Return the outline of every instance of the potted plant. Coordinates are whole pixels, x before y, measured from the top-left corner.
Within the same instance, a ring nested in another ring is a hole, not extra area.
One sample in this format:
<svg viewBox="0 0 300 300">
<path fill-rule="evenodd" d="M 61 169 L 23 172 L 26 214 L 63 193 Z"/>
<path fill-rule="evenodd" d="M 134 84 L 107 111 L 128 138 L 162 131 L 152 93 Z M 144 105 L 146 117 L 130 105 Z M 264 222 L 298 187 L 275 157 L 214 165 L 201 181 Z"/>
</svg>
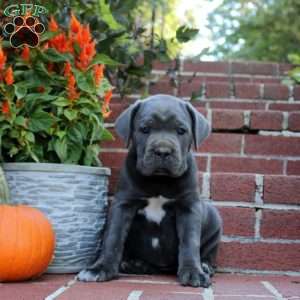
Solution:
<svg viewBox="0 0 300 300">
<path fill-rule="evenodd" d="M 26 45 L 19 48 L 12 48 L 7 40 L 0 43 L 0 160 L 9 186 L 12 203 L 27 204 L 40 209 L 46 214 L 52 223 L 55 231 L 57 244 L 54 259 L 48 270 L 50 272 L 76 272 L 83 268 L 95 255 L 101 244 L 101 234 L 105 221 L 107 202 L 107 189 L 110 170 L 102 167 L 98 157 L 100 151 L 99 142 L 113 138 L 104 126 L 104 118 L 109 115 L 109 104 L 112 94 L 112 87 L 104 76 L 103 55 L 96 53 L 94 40 L 92 39 L 88 25 L 82 25 L 72 14 L 68 30 L 62 30 L 52 16 L 48 25 L 48 31 L 42 34 L 38 47 L 30 48 Z"/>
</svg>

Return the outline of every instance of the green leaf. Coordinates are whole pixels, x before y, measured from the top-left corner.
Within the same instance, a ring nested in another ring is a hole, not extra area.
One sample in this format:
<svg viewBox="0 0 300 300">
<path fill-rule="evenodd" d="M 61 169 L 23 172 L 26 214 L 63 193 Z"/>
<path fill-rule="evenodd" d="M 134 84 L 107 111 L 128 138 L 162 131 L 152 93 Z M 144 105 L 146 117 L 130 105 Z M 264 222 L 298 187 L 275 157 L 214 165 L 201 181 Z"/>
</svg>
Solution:
<svg viewBox="0 0 300 300">
<path fill-rule="evenodd" d="M 53 48 L 50 48 L 45 51 L 41 52 L 40 53 L 41 57 L 45 60 L 51 62 L 61 62 L 68 61 L 72 59 L 72 55 L 68 53 L 66 53 L 62 54 L 58 52 L 58 51 Z"/>
<path fill-rule="evenodd" d="M 83 137 L 81 132 L 77 125 L 74 126 L 68 129 L 67 135 L 69 140 L 73 142 L 74 144 L 81 145 L 83 144 Z"/>
<path fill-rule="evenodd" d="M 78 164 L 81 157 L 83 151 L 82 148 L 81 148 L 76 145 L 72 145 L 74 146 L 69 147 L 68 156 L 64 163 L 71 164 Z"/>
<path fill-rule="evenodd" d="M 63 97 L 59 97 L 56 101 L 52 102 L 55 105 L 61 107 L 65 107 L 70 105 L 70 100 L 67 99 Z"/>
<path fill-rule="evenodd" d="M 115 139 L 113 135 L 112 135 L 110 131 L 109 131 L 105 128 L 104 127 L 101 133 L 101 140 L 105 141 L 106 140 L 113 140 Z"/>
<path fill-rule="evenodd" d="M 21 83 L 16 83 L 18 84 L 14 84 L 15 94 L 17 98 L 17 99 L 21 99 L 22 98 L 27 94 L 27 90 L 26 86 L 25 86 Z"/>
<path fill-rule="evenodd" d="M 125 29 L 121 24 L 116 21 L 112 13 L 111 12 L 110 6 L 108 2 L 104 0 L 99 0 L 99 4 L 101 19 L 113 30 L 120 30 Z"/>
<path fill-rule="evenodd" d="M 67 158 L 67 149 L 68 149 L 67 145 L 67 141 L 65 137 L 62 139 L 57 139 L 54 143 L 54 149 L 59 158 L 60 158 L 61 162 L 65 162 L 65 161 Z"/>
<path fill-rule="evenodd" d="M 101 163 L 98 156 L 99 156 L 100 150 L 100 146 L 97 144 L 93 144 L 95 145 L 89 145 L 86 149 L 84 159 L 83 161 L 84 165 L 90 166 L 93 165 L 101 165 Z"/>
<path fill-rule="evenodd" d="M 23 116 L 20 116 L 16 117 L 15 121 L 14 121 L 16 125 L 21 126 L 25 128 L 27 127 L 26 120 Z"/>
<path fill-rule="evenodd" d="M 71 121 L 77 118 L 77 116 L 78 112 L 75 110 L 64 110 L 64 114 L 66 118 L 70 121 Z"/>
<path fill-rule="evenodd" d="M 176 37 L 179 42 L 184 43 L 189 41 L 195 38 L 200 30 L 193 28 L 189 28 L 188 26 L 184 25 L 180 27 L 179 27 L 176 32 Z"/>
<path fill-rule="evenodd" d="M 298 54 L 292 53 L 294 54 L 288 54 L 288 59 L 292 64 L 296 64 L 300 65 L 300 55 Z"/>
<path fill-rule="evenodd" d="M 28 142 L 34 143 L 35 141 L 35 137 L 33 133 L 31 132 L 26 132 L 25 137 Z"/>
<path fill-rule="evenodd" d="M 43 111 L 39 111 L 32 114 L 29 119 L 29 123 L 28 126 L 29 130 L 33 131 L 34 132 L 42 131 L 46 131 L 52 126 L 53 122 L 53 118 L 47 113 Z"/>
<path fill-rule="evenodd" d="M 122 65 L 121 63 L 114 60 L 108 56 L 102 53 L 98 53 L 94 58 L 91 63 L 90 67 L 96 64 L 102 64 L 112 66 L 118 66 Z"/>
<path fill-rule="evenodd" d="M 74 70 L 74 74 L 76 79 L 76 82 L 80 90 L 90 93 L 94 91 L 95 89 L 94 83 L 92 75 L 92 72 L 85 74 L 77 70 Z"/>
</svg>

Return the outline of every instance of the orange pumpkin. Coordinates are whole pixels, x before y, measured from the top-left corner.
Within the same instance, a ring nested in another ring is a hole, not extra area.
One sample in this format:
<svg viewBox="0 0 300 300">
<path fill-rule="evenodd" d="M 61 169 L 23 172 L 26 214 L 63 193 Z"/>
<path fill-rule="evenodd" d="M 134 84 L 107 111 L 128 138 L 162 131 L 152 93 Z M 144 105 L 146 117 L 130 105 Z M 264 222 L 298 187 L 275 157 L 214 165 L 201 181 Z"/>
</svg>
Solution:
<svg viewBox="0 0 300 300">
<path fill-rule="evenodd" d="M 16 206 L 0 205 L 0 282 L 17 281 L 25 280 L 38 276 L 45 271 L 53 256 L 55 245 L 55 236 L 51 224 L 41 211 L 32 207 L 21 205 Z"/>
</svg>

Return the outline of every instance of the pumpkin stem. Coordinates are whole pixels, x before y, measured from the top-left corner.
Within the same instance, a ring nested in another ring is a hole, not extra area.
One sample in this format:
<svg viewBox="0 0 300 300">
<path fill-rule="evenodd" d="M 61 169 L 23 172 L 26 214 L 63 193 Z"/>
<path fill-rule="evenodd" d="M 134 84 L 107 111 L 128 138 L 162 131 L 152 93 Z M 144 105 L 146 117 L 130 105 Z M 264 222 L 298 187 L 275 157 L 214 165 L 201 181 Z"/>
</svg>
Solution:
<svg viewBox="0 0 300 300">
<path fill-rule="evenodd" d="M 10 201 L 10 197 L 8 185 L 5 177 L 4 172 L 0 164 L 0 204 L 3 203 L 8 203 Z"/>
</svg>

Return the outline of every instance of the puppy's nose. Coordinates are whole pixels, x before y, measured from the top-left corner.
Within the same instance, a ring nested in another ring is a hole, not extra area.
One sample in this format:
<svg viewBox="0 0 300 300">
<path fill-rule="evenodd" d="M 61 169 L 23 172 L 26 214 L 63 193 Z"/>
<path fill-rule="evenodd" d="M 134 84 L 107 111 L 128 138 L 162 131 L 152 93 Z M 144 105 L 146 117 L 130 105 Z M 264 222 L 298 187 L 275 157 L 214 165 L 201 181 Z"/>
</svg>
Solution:
<svg viewBox="0 0 300 300">
<path fill-rule="evenodd" d="M 165 158 L 169 156 L 172 152 L 172 149 L 168 147 L 164 147 L 160 146 L 162 147 L 156 147 L 154 150 L 155 155 L 159 156 L 161 158 Z"/>
</svg>

